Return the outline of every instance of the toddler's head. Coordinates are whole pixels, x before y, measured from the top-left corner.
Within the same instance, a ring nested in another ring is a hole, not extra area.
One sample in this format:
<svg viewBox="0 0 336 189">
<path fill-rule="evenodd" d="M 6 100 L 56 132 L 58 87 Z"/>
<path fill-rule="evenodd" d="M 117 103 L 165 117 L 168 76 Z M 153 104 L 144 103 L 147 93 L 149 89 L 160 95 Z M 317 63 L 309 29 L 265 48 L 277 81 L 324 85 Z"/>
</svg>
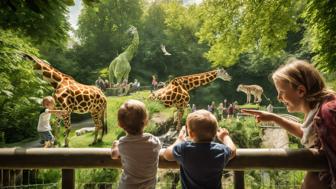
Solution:
<svg viewBox="0 0 336 189">
<path fill-rule="evenodd" d="M 194 134 L 193 140 L 195 140 L 195 142 L 209 142 L 213 140 L 216 135 L 218 125 L 216 117 L 208 111 L 204 110 L 198 110 L 194 112 L 189 114 L 186 121 L 187 129 Z"/>
<path fill-rule="evenodd" d="M 145 104 L 137 100 L 128 100 L 119 108 L 118 113 L 118 122 L 119 126 L 125 130 L 128 134 L 135 135 L 139 135 L 143 133 L 143 129 L 147 123 L 148 121 L 148 117 L 147 112 L 145 106 Z"/>
<path fill-rule="evenodd" d="M 42 105 L 44 108 L 53 109 L 55 105 L 55 101 L 53 97 L 51 96 L 48 96 L 44 97 L 42 101 Z"/>
</svg>

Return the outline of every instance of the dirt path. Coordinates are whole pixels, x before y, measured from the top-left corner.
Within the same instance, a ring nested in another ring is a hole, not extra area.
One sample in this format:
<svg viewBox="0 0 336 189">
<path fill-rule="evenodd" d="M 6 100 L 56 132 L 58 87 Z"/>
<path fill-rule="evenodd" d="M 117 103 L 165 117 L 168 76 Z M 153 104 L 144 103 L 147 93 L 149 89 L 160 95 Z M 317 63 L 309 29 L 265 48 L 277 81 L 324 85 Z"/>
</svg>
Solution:
<svg viewBox="0 0 336 189">
<path fill-rule="evenodd" d="M 71 129 L 72 131 L 85 127 L 94 127 L 94 124 L 92 119 L 88 119 L 75 123 L 71 124 Z M 18 147 L 29 148 L 42 147 L 42 144 L 40 144 L 40 139 L 39 139 L 25 143 L 20 144 L 15 147 Z"/>
</svg>

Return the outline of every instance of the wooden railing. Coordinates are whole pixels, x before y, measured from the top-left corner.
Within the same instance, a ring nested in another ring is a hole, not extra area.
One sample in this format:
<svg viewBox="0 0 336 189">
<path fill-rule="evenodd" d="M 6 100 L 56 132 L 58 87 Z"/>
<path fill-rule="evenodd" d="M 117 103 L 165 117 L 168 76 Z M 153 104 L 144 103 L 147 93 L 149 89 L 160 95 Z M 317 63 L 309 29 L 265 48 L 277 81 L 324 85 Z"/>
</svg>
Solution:
<svg viewBox="0 0 336 189">
<path fill-rule="evenodd" d="M 0 169 L 44 168 L 57 168 L 62 169 L 62 188 L 67 189 L 75 188 L 75 169 L 82 168 L 121 168 L 120 160 L 112 160 L 110 157 L 112 151 L 108 148 L 51 148 L 47 149 L 39 148 L 0 148 Z M 278 149 L 238 149 L 236 158 L 230 161 L 225 169 L 234 171 L 234 189 L 240 189 L 244 188 L 244 170 L 261 169 L 301 170 L 318 171 L 327 169 L 327 162 L 324 155 L 313 149 L 298 149 L 294 150 Z M 175 169 L 179 168 L 176 162 L 171 162 L 161 159 L 160 158 L 159 168 L 166 169 Z"/>
</svg>

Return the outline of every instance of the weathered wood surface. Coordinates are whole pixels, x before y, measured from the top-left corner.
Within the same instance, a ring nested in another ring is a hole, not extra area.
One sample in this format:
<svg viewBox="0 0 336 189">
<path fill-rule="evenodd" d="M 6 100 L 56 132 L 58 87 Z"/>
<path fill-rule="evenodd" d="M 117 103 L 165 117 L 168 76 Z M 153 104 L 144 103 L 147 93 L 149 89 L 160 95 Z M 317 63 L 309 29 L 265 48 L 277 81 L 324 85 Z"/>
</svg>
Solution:
<svg viewBox="0 0 336 189">
<path fill-rule="evenodd" d="M 0 148 L 0 168 L 4 169 L 27 168 L 57 168 L 66 169 L 89 168 L 121 168 L 120 160 L 113 160 L 110 158 L 111 152 L 111 148 L 51 148 L 47 149 L 41 148 Z M 324 155 L 313 149 L 262 149 L 238 149 L 236 158 L 230 161 L 226 169 L 231 170 L 265 169 L 301 170 L 307 170 L 314 171 L 323 170 L 327 168 L 327 162 Z M 178 168 L 178 164 L 173 161 L 171 162 L 161 159 L 159 163 L 159 168 Z"/>
</svg>

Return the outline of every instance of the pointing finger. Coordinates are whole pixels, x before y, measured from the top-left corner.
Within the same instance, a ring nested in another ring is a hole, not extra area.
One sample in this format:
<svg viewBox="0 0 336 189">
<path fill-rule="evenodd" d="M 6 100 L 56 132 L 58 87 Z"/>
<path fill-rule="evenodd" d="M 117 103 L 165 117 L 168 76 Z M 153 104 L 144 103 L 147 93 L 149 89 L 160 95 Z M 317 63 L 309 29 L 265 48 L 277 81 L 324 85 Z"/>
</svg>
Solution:
<svg viewBox="0 0 336 189">
<path fill-rule="evenodd" d="M 260 115 L 262 112 L 258 110 L 254 110 L 242 109 L 241 111 L 244 113 L 252 114 L 253 115 Z"/>
</svg>

